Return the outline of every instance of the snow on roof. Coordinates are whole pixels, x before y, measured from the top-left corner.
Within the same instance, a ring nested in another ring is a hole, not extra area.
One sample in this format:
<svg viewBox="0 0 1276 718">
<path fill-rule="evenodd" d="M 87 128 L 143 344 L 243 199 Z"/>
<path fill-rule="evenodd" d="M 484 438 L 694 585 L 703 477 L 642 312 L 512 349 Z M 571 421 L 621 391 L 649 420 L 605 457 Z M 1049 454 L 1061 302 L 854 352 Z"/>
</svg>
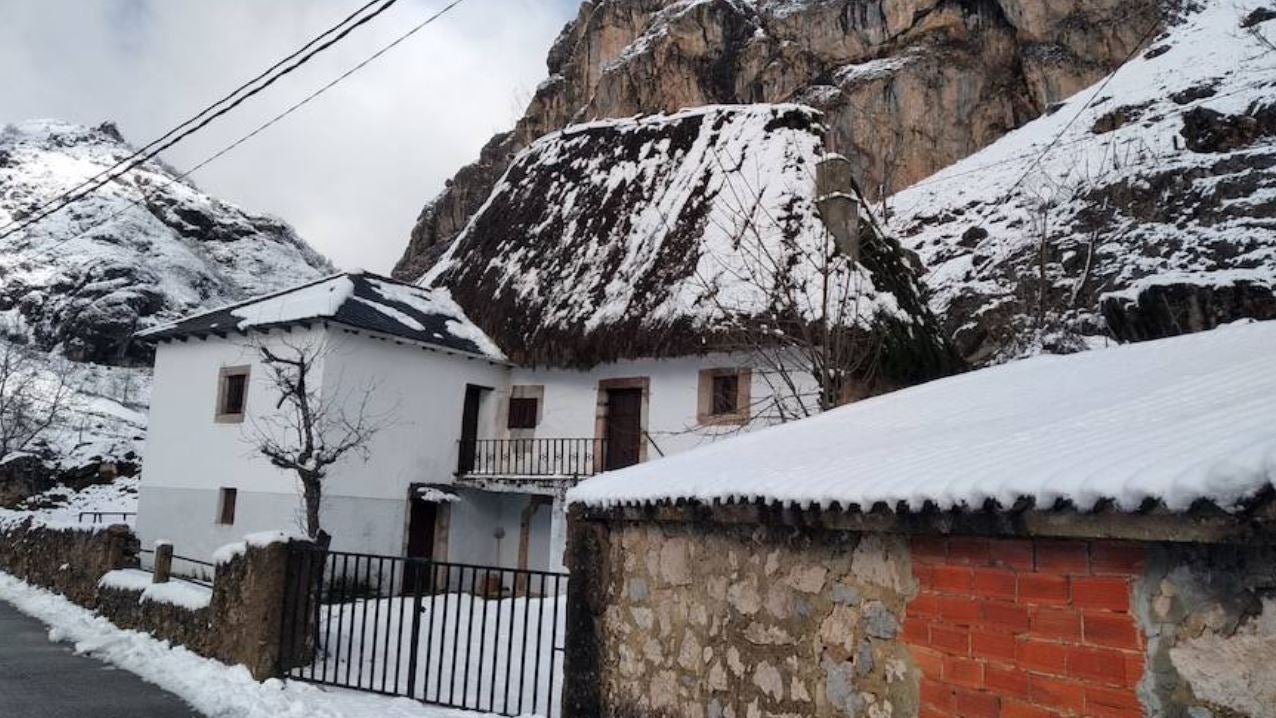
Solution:
<svg viewBox="0 0 1276 718">
<path fill-rule="evenodd" d="M 828 236 L 815 205 L 814 167 L 824 152 L 819 112 L 799 105 L 707 106 L 671 114 L 588 122 L 544 136 L 519 154 L 467 226 L 420 283 L 448 287 L 472 319 L 519 361 L 578 366 L 637 356 L 674 356 L 704 352 L 729 329 L 725 315 L 758 316 L 772 309 L 779 286 L 798 286 L 794 303 L 809 318 L 819 312 L 818 275 L 808 257 L 823 255 Z M 865 240 L 860 263 L 851 266 L 846 286 L 856 293 L 846 324 L 861 328 L 889 326 L 917 356 L 944 354 L 936 320 L 927 310 L 912 266 L 894 240 L 878 236 Z M 860 222 L 868 236 L 871 220 Z"/>
<path fill-rule="evenodd" d="M 942 509 L 983 507 L 989 499 L 1007 508 L 1025 497 L 1046 509 L 1065 499 L 1084 511 L 1109 498 L 1122 510 L 1137 510 L 1148 500 L 1160 500 L 1171 510 L 1184 510 L 1200 499 L 1231 509 L 1276 481 L 1276 321 L 1231 325 L 1204 333 L 1064 356 L 1042 356 L 935 381 L 833 410 L 817 417 L 740 436 L 667 458 L 594 477 L 568 492 L 568 501 L 601 507 L 681 500 L 768 500 L 805 507 L 839 505 L 867 510 L 879 504 L 916 510 L 930 502 Z"/>
<path fill-rule="evenodd" d="M 310 320 L 325 319 L 350 326 L 400 337 L 444 348 L 500 360 L 505 358 L 499 347 L 471 322 L 444 288 L 421 288 L 363 272 L 340 274 L 234 305 L 194 315 L 138 334 L 143 339 L 164 339 L 199 334 L 214 334 L 282 326 Z"/>
</svg>

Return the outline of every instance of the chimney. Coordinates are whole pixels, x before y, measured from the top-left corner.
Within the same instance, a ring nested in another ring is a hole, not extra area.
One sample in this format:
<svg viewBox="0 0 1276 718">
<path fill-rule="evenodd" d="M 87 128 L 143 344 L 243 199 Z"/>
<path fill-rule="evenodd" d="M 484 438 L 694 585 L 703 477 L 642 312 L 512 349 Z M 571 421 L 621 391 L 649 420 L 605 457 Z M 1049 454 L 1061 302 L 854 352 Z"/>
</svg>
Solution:
<svg viewBox="0 0 1276 718">
<path fill-rule="evenodd" d="M 860 204 L 854 189 L 850 161 L 842 155 L 830 153 L 821 158 L 816 167 L 816 205 L 823 223 L 834 239 L 836 247 L 853 262 L 859 262 L 859 224 Z"/>
</svg>

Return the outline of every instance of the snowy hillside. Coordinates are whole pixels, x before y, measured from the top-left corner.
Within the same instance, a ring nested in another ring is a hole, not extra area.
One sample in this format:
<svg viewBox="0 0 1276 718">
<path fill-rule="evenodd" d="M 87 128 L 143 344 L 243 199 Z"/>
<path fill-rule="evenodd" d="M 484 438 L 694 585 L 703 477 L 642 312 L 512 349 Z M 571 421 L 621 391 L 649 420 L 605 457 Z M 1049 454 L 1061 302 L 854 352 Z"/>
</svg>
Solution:
<svg viewBox="0 0 1276 718">
<path fill-rule="evenodd" d="M 1241 317 L 1276 318 L 1276 46 L 1276 7 L 1264 2 L 1214 0 L 1179 19 L 1113 76 L 1078 93 L 1046 115 L 892 198 L 890 227 L 906 246 L 918 252 L 927 266 L 933 309 L 944 318 L 962 354 L 979 363 L 1042 351 L 1071 351 L 1113 338 L 1122 341 L 1149 339 L 1209 328 Z"/>
<path fill-rule="evenodd" d="M 278 219 L 251 215 L 177 179 L 178 172 L 152 161 L 42 222 L 0 240 L 0 341 L 32 347 L 47 376 L 40 381 L 55 382 L 62 356 L 74 360 L 72 417 L 26 451 L 40 461 L 37 467 L 0 464 L 0 503 L 47 487 L 50 476 L 90 477 L 99 462 L 114 462 L 126 474 L 137 466 L 144 434 L 150 379 L 148 349 L 129 340 L 134 332 L 185 315 L 330 274 L 331 265 Z M 44 119 L 0 128 L 0 227 L 31 215 L 37 207 L 130 155 L 133 151 L 110 123 L 93 129 Z"/>
<path fill-rule="evenodd" d="M 191 311 L 227 303 L 250 295 L 313 279 L 331 271 L 327 261 L 305 244 L 287 225 L 273 218 L 250 215 L 181 181 L 173 181 L 178 173 L 155 162 L 147 164 L 72 206 L 0 242 L 0 327 L 45 349 L 56 347 L 73 359 L 112 364 L 144 362 L 146 356 L 127 342 L 131 333 Z M 28 216 L 34 208 L 130 155 L 133 151 L 111 125 L 90 129 L 62 122 L 41 120 L 7 126 L 0 130 L 0 227 Z"/>
</svg>

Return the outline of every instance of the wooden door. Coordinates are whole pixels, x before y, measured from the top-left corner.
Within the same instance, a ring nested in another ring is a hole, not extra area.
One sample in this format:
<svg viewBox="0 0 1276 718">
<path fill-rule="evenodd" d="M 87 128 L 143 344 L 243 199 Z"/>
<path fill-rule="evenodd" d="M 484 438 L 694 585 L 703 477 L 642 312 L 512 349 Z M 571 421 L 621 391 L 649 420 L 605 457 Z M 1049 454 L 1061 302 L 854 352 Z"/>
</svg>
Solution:
<svg viewBox="0 0 1276 718">
<path fill-rule="evenodd" d="M 605 430 L 606 449 L 605 454 L 605 470 L 612 470 L 639 463 L 642 438 L 642 390 L 635 388 L 627 389 L 611 389 L 607 391 L 607 410 Z"/>
<path fill-rule="evenodd" d="M 410 510 L 407 547 L 408 558 L 433 559 L 434 545 L 438 508 L 436 503 L 413 497 L 410 500 Z M 421 584 L 420 591 L 428 590 L 429 566 L 411 561 L 405 564 L 403 589 L 405 594 L 415 591 L 417 583 Z"/>
<path fill-rule="evenodd" d="M 476 444 L 481 399 L 485 388 L 479 386 L 467 384 L 464 400 L 458 460 L 458 474 L 468 473 L 475 468 Z"/>
</svg>

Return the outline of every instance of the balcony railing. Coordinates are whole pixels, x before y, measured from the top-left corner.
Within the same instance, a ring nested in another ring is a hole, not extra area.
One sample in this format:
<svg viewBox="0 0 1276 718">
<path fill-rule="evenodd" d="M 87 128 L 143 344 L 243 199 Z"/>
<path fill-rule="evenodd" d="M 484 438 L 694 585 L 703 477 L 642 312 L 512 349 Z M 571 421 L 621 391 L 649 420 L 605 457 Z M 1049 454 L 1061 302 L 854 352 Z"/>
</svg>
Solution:
<svg viewBox="0 0 1276 718">
<path fill-rule="evenodd" d="M 606 456 L 605 439 L 589 438 L 537 438 L 533 439 L 489 439 L 461 440 L 457 475 L 465 477 L 515 478 L 520 477 L 580 477 L 591 476 L 603 470 Z"/>
</svg>

